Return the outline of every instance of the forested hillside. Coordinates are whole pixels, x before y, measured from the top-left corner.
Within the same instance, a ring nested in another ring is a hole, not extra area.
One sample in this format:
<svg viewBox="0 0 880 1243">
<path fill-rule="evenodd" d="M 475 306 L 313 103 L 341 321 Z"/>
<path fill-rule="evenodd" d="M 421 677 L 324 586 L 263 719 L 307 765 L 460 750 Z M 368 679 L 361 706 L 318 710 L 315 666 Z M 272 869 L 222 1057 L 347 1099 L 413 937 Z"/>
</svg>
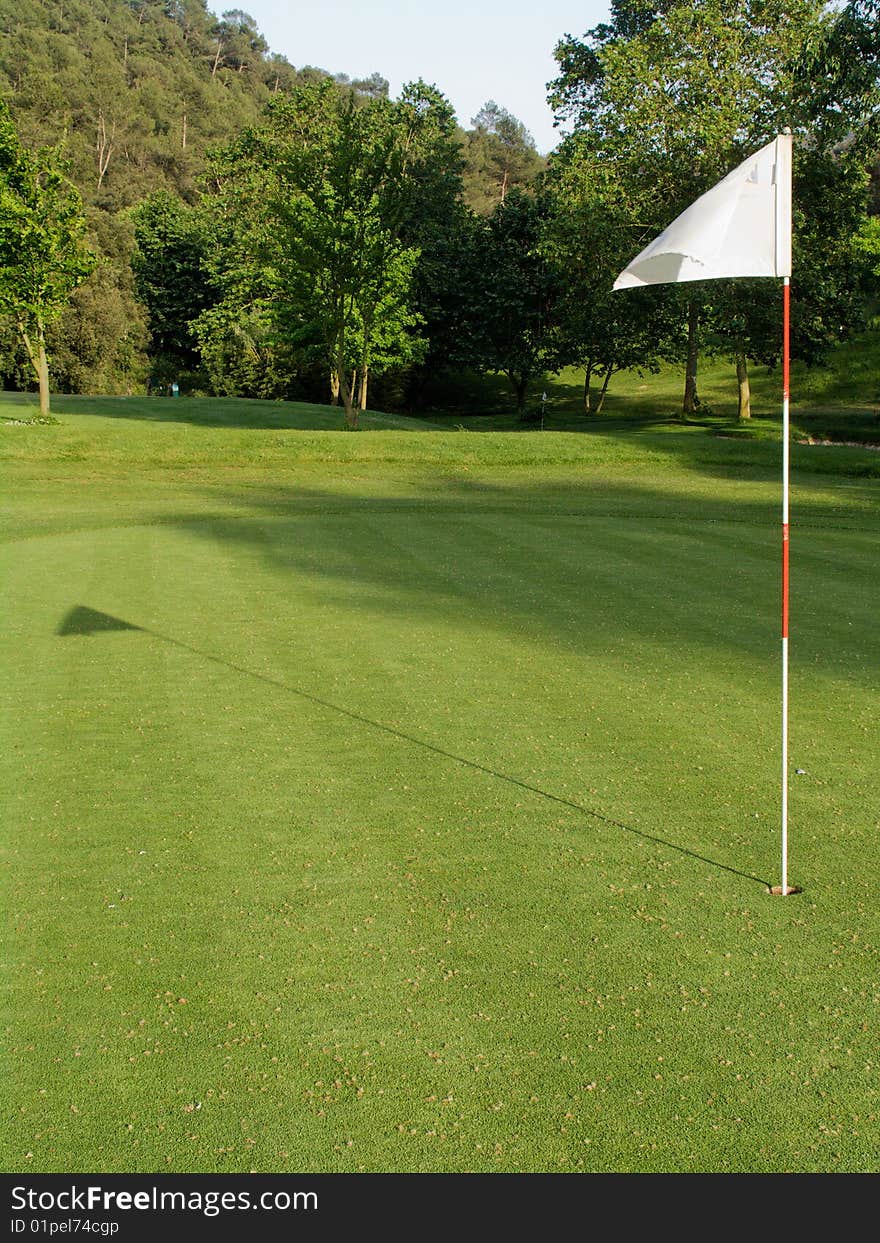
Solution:
<svg viewBox="0 0 880 1243">
<path fill-rule="evenodd" d="M 0 0 L 0 92 L 9 104 L 24 143 L 36 147 L 62 143 L 72 178 L 85 200 L 93 248 L 101 260 L 93 277 L 75 293 L 72 305 L 52 334 L 53 376 L 56 386 L 76 392 L 139 386 L 145 378 L 148 331 L 143 307 L 135 296 L 130 261 L 134 243 L 132 223 L 125 210 L 161 187 L 192 201 L 209 146 L 226 141 L 255 119 L 273 92 L 290 86 L 298 76 L 284 58 L 269 54 L 267 44 L 246 14 L 234 10 L 218 21 L 200 0 Z M 6 355 L 6 368 L 17 372 L 14 356 Z"/>
<path fill-rule="evenodd" d="M 135 288 L 131 264 L 134 248 L 133 221 L 128 209 L 162 190 L 187 204 L 196 203 L 208 151 L 230 142 L 256 121 L 269 100 L 298 86 L 331 78 L 322 68 L 292 66 L 285 57 L 274 54 L 248 13 L 233 9 L 216 18 L 203 0 L 0 0 L 0 94 L 8 103 L 24 144 L 33 147 L 61 144 L 86 207 L 92 243 L 100 262 L 92 278 L 74 293 L 71 306 L 51 332 L 54 386 L 71 392 L 139 388 L 149 374 L 150 323 Z M 544 165 L 530 136 L 516 119 L 490 100 L 468 132 L 457 130 L 467 174 L 462 196 L 479 212 L 487 214 L 514 189 L 528 184 Z M 365 101 L 387 97 L 388 83 L 377 73 L 366 79 L 333 78 L 338 89 Z M 14 341 L 6 341 L 2 365 L 8 383 L 23 383 L 27 372 Z"/>
<path fill-rule="evenodd" d="M 65 140 L 73 178 L 91 203 L 107 210 L 128 206 L 161 187 L 191 197 L 207 148 L 226 139 L 254 120 L 273 92 L 293 85 L 298 75 L 283 57 L 274 56 L 246 13 L 232 11 L 219 21 L 197 0 L 0 0 L 0 90 L 10 103 L 24 142 L 37 146 Z"/>
</svg>

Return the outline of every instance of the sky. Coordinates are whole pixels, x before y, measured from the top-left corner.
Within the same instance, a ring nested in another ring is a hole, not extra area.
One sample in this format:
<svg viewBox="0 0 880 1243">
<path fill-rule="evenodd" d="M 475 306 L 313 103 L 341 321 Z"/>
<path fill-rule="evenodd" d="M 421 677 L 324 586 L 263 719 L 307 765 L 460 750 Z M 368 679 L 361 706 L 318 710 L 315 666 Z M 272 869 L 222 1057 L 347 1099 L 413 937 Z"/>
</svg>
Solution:
<svg viewBox="0 0 880 1243">
<path fill-rule="evenodd" d="M 377 72 L 389 81 L 391 97 L 396 97 L 404 83 L 420 78 L 438 87 L 454 107 L 459 123 L 466 129 L 483 104 L 491 99 L 523 122 L 544 155 L 559 141 L 546 100 L 546 85 L 557 73 L 552 48 L 565 33 L 578 36 L 608 17 L 609 3 L 601 0 L 470 0 L 445 0 L 444 5 L 407 0 L 238 0 L 237 6 L 252 14 L 273 52 L 282 54 L 297 68 L 309 65 L 358 78 Z M 233 0 L 209 0 L 209 8 L 218 13 L 233 5 Z"/>
</svg>

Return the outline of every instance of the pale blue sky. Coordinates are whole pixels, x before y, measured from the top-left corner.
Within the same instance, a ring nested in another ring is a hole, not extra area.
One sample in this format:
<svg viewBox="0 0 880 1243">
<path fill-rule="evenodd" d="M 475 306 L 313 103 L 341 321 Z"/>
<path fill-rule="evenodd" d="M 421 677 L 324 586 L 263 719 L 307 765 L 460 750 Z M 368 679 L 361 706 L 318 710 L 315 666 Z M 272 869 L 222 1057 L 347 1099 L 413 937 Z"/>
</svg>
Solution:
<svg viewBox="0 0 880 1243">
<path fill-rule="evenodd" d="M 389 80 L 392 97 L 397 95 L 403 83 L 420 78 L 435 84 L 453 104 L 460 124 L 467 127 L 484 102 L 491 99 L 518 117 L 532 133 L 539 150 L 545 153 L 559 141 L 546 100 L 546 83 L 557 74 L 552 48 L 564 33 L 580 35 L 609 16 L 607 0 L 485 0 L 468 3 L 464 0 L 447 0 L 429 5 L 411 0 L 311 0 L 301 3 L 278 0 L 237 0 L 236 6 L 252 14 L 273 51 L 283 54 L 298 68 L 308 64 L 362 78 L 376 71 Z M 233 6 L 236 0 L 209 0 L 209 8 L 218 13 Z"/>
</svg>

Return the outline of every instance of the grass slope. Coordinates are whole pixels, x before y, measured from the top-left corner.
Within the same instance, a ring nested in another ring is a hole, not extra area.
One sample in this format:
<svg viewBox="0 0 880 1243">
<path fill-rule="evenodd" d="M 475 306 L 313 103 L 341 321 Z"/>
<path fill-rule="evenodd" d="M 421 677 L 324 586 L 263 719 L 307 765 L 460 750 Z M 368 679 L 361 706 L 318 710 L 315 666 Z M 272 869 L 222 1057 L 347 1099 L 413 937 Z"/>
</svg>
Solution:
<svg viewBox="0 0 880 1243">
<path fill-rule="evenodd" d="M 792 368 L 792 433 L 795 440 L 880 443 L 880 331 L 876 326 L 831 352 L 825 365 L 807 367 L 795 361 Z M 602 416 L 583 415 L 583 372 L 571 369 L 534 383 L 526 411 L 533 420 L 541 415 L 541 391 L 546 391 L 546 427 L 553 430 L 580 431 L 617 424 L 619 420 L 654 423 L 676 419 L 681 411 L 683 380 L 681 364 L 668 364 L 655 373 L 621 372 L 612 378 Z M 699 390 L 703 407 L 702 422 L 728 435 L 733 429 L 738 436 L 778 434 L 781 399 L 781 378 L 779 368 L 750 367 L 753 423 L 736 426 L 738 389 L 734 367 L 730 360 L 702 358 L 699 367 Z M 451 376 L 436 389 L 436 405 L 428 417 L 442 426 L 481 430 L 522 430 L 522 424 L 514 411 L 510 385 L 504 377 L 464 376 Z M 594 381 L 594 400 L 600 386 Z"/>
<path fill-rule="evenodd" d="M 6 620 L 3 636 L 7 958 L 7 1170 L 231 1170 L 869 1170 L 876 1167 L 877 1051 L 876 583 L 880 550 L 875 454 L 860 449 L 796 446 L 793 503 L 792 769 L 792 878 L 805 892 L 784 902 L 765 893 L 778 876 L 778 445 L 659 425 L 587 435 L 379 431 L 353 436 L 303 427 L 329 415 L 304 409 L 238 410 L 216 402 L 191 422 L 167 421 L 167 406 L 59 401 L 57 427 L 3 427 Z M 78 606 L 108 614 L 127 626 L 92 631 Z"/>
</svg>

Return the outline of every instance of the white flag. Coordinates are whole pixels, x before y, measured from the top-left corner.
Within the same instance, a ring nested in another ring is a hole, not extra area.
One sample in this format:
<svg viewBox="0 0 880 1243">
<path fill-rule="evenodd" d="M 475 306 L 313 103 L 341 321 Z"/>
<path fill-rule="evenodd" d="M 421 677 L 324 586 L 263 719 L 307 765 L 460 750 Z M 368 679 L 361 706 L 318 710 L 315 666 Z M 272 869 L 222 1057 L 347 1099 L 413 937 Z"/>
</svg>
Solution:
<svg viewBox="0 0 880 1243">
<path fill-rule="evenodd" d="M 647 285 L 735 277 L 785 277 L 791 274 L 791 191 L 792 135 L 783 134 L 751 156 L 686 209 L 622 271 L 613 285 L 614 290 Z"/>
</svg>

